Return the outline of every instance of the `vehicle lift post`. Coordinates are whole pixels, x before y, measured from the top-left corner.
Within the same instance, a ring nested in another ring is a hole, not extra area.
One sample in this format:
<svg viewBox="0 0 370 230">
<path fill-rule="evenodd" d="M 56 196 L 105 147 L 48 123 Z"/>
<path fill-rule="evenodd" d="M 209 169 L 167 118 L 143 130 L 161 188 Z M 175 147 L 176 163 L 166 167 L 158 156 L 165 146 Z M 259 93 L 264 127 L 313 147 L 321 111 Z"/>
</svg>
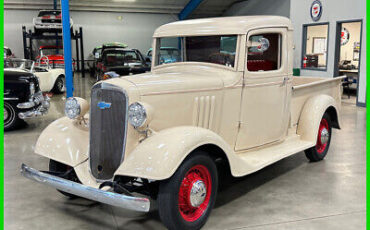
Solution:
<svg viewBox="0 0 370 230">
<path fill-rule="evenodd" d="M 71 41 L 70 19 L 69 8 L 69 4 L 68 0 L 61 0 L 62 19 L 63 33 L 63 38 L 64 60 L 64 64 L 66 80 L 67 98 L 72 97 L 73 97 L 73 89 L 74 91 L 73 84 L 72 62 Z"/>
</svg>

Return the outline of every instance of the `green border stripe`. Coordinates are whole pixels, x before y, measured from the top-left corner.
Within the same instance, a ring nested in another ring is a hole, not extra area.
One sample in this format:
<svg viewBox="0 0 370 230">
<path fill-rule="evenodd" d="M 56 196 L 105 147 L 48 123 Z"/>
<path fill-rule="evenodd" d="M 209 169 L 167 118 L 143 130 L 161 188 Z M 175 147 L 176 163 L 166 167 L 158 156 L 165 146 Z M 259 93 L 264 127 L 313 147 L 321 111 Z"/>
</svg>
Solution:
<svg viewBox="0 0 370 230">
<path fill-rule="evenodd" d="M 1 227 L 0 229 L 4 229 L 4 133 L 3 114 L 0 113 L 0 120 L 1 124 L 0 133 L 0 147 L 1 151 L 0 164 L 1 168 L 0 173 L 0 181 L 1 179 L 0 187 L 1 197 L 0 201 L 1 207 L 0 215 L 1 221 Z M 3 107 L 3 101 L 4 83 L 3 78 L 4 80 L 4 57 L 5 56 L 1 55 L 0 64 L 0 98 L 0 106 Z M 0 49 L 2 55 L 4 52 L 4 7 L 3 0 L 0 0 L 1 24 L 1 37 L 1 44 Z"/>
<path fill-rule="evenodd" d="M 368 211 L 370 207 L 370 190 L 369 186 L 370 182 L 370 154 L 369 139 L 370 139 L 368 134 L 369 134 L 370 129 L 368 125 L 366 125 L 366 211 L 366 229 L 370 230 L 370 212 L 368 212 Z M 365 50 L 366 54 L 366 106 L 370 101 L 370 94 L 368 90 L 370 81 L 370 52 L 366 52 L 366 48 Z M 370 30 L 370 25 L 369 21 L 370 13 L 370 0 L 367 0 L 366 3 L 366 47 L 370 49 L 370 40 L 367 34 Z M 370 115 L 367 109 L 366 110 L 366 124 L 370 124 Z"/>
</svg>

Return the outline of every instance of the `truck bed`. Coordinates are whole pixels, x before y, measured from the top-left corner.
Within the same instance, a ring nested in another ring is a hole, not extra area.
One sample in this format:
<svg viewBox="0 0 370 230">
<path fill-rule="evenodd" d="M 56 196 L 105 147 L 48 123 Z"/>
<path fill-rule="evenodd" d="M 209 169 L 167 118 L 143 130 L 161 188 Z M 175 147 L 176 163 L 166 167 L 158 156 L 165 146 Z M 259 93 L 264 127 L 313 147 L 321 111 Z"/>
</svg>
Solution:
<svg viewBox="0 0 370 230">
<path fill-rule="evenodd" d="M 298 122 L 300 114 L 305 103 L 308 98 L 315 96 L 324 94 L 333 97 L 337 102 L 338 109 L 340 109 L 341 101 L 342 87 L 342 83 L 341 85 L 342 80 L 346 76 L 331 78 L 309 77 L 301 76 L 299 77 L 293 77 L 292 84 L 291 115 L 291 123 L 292 127 L 296 126 Z"/>
</svg>

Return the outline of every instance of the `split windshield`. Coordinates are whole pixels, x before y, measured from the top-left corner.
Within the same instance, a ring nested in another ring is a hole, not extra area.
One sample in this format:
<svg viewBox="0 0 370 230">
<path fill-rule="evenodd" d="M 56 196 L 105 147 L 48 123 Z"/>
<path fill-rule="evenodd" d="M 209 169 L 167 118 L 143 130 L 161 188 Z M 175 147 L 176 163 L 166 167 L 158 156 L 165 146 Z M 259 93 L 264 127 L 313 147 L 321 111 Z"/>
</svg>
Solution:
<svg viewBox="0 0 370 230">
<path fill-rule="evenodd" d="M 103 61 L 106 66 L 119 66 L 128 65 L 129 63 L 133 63 L 140 62 L 141 60 L 139 56 L 135 51 L 125 50 L 109 50 L 111 51 L 104 52 L 103 55 Z"/>
<path fill-rule="evenodd" d="M 15 68 L 25 70 L 32 71 L 34 66 L 34 61 L 30 60 L 20 59 L 5 59 L 4 62 L 4 68 Z"/>
<path fill-rule="evenodd" d="M 204 62 L 222 65 L 230 67 L 234 67 L 237 42 L 237 35 L 224 35 L 220 36 L 204 36 L 182 37 L 166 37 L 157 39 L 156 66 L 164 64 L 179 62 Z M 164 46 L 177 47 L 175 50 L 171 50 L 172 54 L 160 47 L 166 47 Z"/>
</svg>

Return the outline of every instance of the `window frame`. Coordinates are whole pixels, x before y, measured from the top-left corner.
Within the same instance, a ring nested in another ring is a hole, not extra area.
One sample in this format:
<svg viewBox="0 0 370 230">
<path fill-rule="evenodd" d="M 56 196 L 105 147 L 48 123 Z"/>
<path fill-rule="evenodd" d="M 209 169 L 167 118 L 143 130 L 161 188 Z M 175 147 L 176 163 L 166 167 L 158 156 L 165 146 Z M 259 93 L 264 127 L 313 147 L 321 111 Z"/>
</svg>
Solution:
<svg viewBox="0 0 370 230">
<path fill-rule="evenodd" d="M 307 70 L 318 71 L 327 72 L 328 68 L 329 45 L 330 27 L 330 23 L 328 22 L 322 22 L 318 23 L 313 23 L 303 24 L 302 27 L 302 48 L 301 53 L 300 66 L 301 70 Z M 303 68 L 303 59 L 306 53 L 307 45 L 307 27 L 312 26 L 319 26 L 322 25 L 328 25 L 327 33 L 326 56 L 326 64 L 325 69 L 321 68 L 312 68 L 314 67 Z"/>
</svg>

